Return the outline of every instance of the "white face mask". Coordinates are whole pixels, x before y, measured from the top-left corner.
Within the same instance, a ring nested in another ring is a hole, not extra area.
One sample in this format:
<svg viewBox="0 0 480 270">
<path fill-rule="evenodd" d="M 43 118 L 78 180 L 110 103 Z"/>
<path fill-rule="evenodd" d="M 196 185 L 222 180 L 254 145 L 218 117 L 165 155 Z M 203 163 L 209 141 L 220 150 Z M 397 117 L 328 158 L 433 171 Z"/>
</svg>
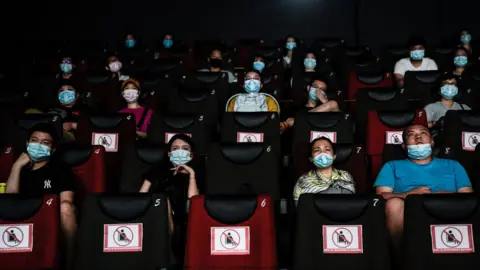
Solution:
<svg viewBox="0 0 480 270">
<path fill-rule="evenodd" d="M 125 89 L 122 94 L 124 99 L 129 103 L 135 103 L 138 99 L 139 95 L 139 91 L 136 89 Z"/>
<path fill-rule="evenodd" d="M 111 63 L 110 62 L 109 67 L 110 71 L 115 73 L 120 71 L 122 67 L 122 63 L 119 61 L 115 61 Z"/>
</svg>

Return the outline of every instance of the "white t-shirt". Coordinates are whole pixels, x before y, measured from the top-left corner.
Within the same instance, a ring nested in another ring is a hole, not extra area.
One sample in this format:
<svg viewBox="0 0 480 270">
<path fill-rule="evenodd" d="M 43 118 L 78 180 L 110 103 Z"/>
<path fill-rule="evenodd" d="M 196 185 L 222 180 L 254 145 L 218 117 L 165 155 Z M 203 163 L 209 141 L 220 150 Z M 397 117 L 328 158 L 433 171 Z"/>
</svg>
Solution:
<svg viewBox="0 0 480 270">
<path fill-rule="evenodd" d="M 438 70 L 438 68 L 434 60 L 433 60 L 429 58 L 423 58 L 422 62 L 420 66 L 421 67 L 416 68 L 411 64 L 410 58 L 404 58 L 400 60 L 395 64 L 394 73 L 395 74 L 399 74 L 403 76 L 404 76 L 406 71 L 421 71 Z"/>
</svg>

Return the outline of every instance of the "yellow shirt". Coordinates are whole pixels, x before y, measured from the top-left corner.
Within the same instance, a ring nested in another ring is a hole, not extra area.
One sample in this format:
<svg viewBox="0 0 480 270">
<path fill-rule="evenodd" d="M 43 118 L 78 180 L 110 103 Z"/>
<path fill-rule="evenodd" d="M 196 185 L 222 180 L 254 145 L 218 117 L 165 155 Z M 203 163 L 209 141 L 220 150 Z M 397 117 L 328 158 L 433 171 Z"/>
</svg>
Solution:
<svg viewBox="0 0 480 270">
<path fill-rule="evenodd" d="M 266 101 L 268 109 L 268 112 L 279 112 L 278 102 L 269 96 L 266 96 Z M 228 105 L 227 112 L 234 112 L 236 97 L 232 99 Z"/>
</svg>

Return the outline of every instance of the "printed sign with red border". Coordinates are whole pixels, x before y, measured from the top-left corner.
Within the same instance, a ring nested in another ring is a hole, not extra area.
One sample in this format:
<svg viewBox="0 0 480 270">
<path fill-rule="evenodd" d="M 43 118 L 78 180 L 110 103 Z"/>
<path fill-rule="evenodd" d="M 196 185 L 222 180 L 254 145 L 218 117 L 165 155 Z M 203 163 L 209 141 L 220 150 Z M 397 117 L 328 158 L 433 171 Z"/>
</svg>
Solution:
<svg viewBox="0 0 480 270">
<path fill-rule="evenodd" d="M 475 151 L 476 144 L 477 145 L 480 141 L 480 133 L 472 132 L 462 132 L 462 149 L 466 151 Z"/>
<path fill-rule="evenodd" d="M 386 131 L 385 145 L 386 144 L 402 144 L 403 142 L 402 133 L 404 132 L 400 131 Z"/>
<path fill-rule="evenodd" d="M 362 225 L 335 226 L 333 225 L 323 225 L 323 252 L 329 254 L 356 254 L 363 253 Z"/>
<path fill-rule="evenodd" d="M 250 226 L 234 226 L 232 227 L 211 227 L 211 255 L 246 255 L 250 254 Z"/>
<path fill-rule="evenodd" d="M 329 132 L 315 131 L 311 131 L 310 134 L 310 142 L 318 138 L 325 137 L 329 139 L 334 143 L 336 143 L 337 135 L 337 133 L 335 132 Z"/>
<path fill-rule="evenodd" d="M 445 254 L 468 253 L 473 253 L 474 251 L 473 232 L 471 224 L 460 225 L 456 224 L 456 225 L 430 225 L 432 244 L 432 250 L 434 254 L 438 253 Z"/>
<path fill-rule="evenodd" d="M 133 224 L 104 224 L 104 252 L 141 252 L 143 243 L 143 223 L 137 223 Z"/>
<path fill-rule="evenodd" d="M 11 253 L 32 252 L 33 246 L 33 224 L 6 224 L 4 225 L 0 225 L 0 232 L 2 236 L 2 240 L 0 243 L 0 253 Z"/>
<path fill-rule="evenodd" d="M 119 134 L 117 133 L 92 133 L 92 145 L 99 145 L 104 147 L 106 152 L 118 152 L 118 146 Z"/>
<path fill-rule="evenodd" d="M 237 142 L 240 143 L 256 143 L 263 142 L 264 138 L 264 134 L 262 133 L 243 132 L 237 132 Z"/>
<path fill-rule="evenodd" d="M 172 137 L 180 133 L 165 133 L 165 144 L 168 144 Z M 183 133 L 186 135 L 190 137 L 191 138 L 192 138 L 192 134 L 188 133 Z"/>
</svg>

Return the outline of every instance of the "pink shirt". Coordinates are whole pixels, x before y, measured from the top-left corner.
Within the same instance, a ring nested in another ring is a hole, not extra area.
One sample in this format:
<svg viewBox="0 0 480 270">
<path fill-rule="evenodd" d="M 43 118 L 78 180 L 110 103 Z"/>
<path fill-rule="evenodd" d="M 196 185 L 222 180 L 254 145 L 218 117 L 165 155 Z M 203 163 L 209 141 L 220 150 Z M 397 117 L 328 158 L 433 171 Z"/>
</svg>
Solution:
<svg viewBox="0 0 480 270">
<path fill-rule="evenodd" d="M 119 111 L 122 113 L 134 114 L 136 122 L 136 124 L 137 126 L 146 108 L 145 107 L 141 107 L 139 108 L 132 109 L 128 108 L 125 108 Z M 139 131 L 144 132 L 146 132 L 151 119 L 152 113 L 153 113 L 152 110 L 149 110 L 141 127 Z"/>
</svg>

